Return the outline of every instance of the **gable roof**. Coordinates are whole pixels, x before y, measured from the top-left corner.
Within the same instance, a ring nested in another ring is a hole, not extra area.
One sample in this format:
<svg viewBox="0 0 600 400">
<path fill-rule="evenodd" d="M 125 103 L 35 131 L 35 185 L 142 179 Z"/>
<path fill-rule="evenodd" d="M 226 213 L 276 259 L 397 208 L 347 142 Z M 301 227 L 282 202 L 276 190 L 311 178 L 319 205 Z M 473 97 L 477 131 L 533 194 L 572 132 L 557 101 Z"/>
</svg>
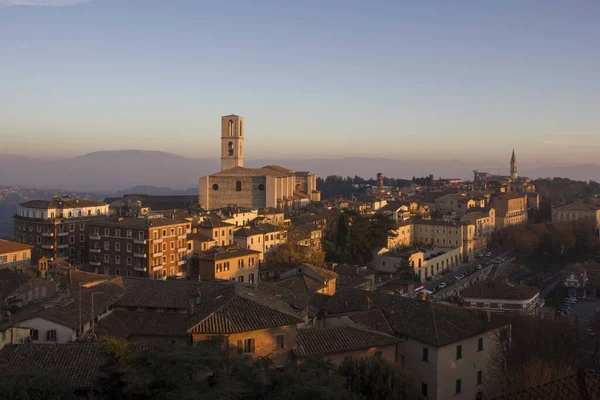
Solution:
<svg viewBox="0 0 600 400">
<path fill-rule="evenodd" d="M 275 283 L 277 285 L 296 292 L 303 293 L 316 292 L 325 288 L 327 286 L 310 277 L 304 274 L 299 274 L 286 279 L 284 279 Z"/>
<path fill-rule="evenodd" d="M 91 389 L 97 376 L 101 371 L 105 358 L 97 344 L 85 343 L 69 343 L 67 344 L 36 344 L 6 345 L 0 352 L 0 374 L 4 374 L 10 371 L 19 370 L 35 370 L 47 372 L 61 377 L 67 380 L 77 389 Z"/>
<path fill-rule="evenodd" d="M 0 269 L 0 299 L 5 299 L 10 296 L 16 291 L 28 282 L 33 279 L 30 275 L 23 273 L 17 272 L 7 269 Z"/>
<path fill-rule="evenodd" d="M 187 331 L 193 333 L 224 334 L 250 331 L 275 327 L 293 325 L 303 322 L 297 315 L 290 306 L 274 296 L 259 290 L 241 285 L 231 285 L 227 288 L 204 299 L 197 307 L 197 323 Z"/>
<path fill-rule="evenodd" d="M 169 337 L 180 336 L 184 337 L 187 336 L 187 330 L 191 324 L 190 317 L 186 313 L 170 312 L 158 312 L 116 311 L 102 319 L 95 325 L 93 338 L 90 330 L 81 336 L 79 340 L 88 341 L 98 338 L 108 336 L 127 339 L 131 336 L 162 336 Z"/>
<path fill-rule="evenodd" d="M 391 346 L 401 341 L 393 336 L 382 333 L 354 327 L 350 326 L 341 326 L 330 328 L 318 328 L 298 329 L 297 344 L 293 353 L 300 357 L 305 357 L 339 353 L 381 346 Z"/>
<path fill-rule="evenodd" d="M 355 323 L 359 324 L 371 330 L 382 332 L 388 334 L 393 335 L 394 333 L 386 319 L 386 318 L 382 310 L 375 309 L 350 313 L 348 315 L 349 319 Z"/>
</svg>

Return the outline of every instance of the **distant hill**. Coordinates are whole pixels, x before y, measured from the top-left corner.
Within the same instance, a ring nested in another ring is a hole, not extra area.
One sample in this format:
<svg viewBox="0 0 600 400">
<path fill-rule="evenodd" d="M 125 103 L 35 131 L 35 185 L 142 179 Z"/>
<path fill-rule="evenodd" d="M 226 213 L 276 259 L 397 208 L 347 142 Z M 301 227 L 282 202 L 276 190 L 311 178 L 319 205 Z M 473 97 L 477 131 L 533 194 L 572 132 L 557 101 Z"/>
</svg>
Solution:
<svg viewBox="0 0 600 400">
<path fill-rule="evenodd" d="M 220 167 L 219 159 L 195 159 L 158 151 L 123 150 L 121 151 L 100 151 L 72 158 L 51 161 L 25 157 L 0 154 L 0 185 L 14 185 L 24 187 L 57 187 L 73 190 L 98 192 L 130 190 L 150 186 L 161 188 L 150 194 L 175 194 L 163 189 L 172 188 L 178 191 L 196 187 L 198 177 L 218 171 Z M 247 160 L 245 166 L 256 167 L 271 164 L 278 164 L 297 171 L 310 171 L 320 176 L 332 175 L 374 177 L 378 171 L 389 177 L 410 179 L 414 176 L 424 176 L 432 173 L 435 177 L 458 178 L 471 178 L 473 169 L 484 170 L 495 173 L 508 174 L 508 163 L 504 164 L 473 165 L 463 161 L 407 160 L 399 160 L 379 158 L 344 158 L 340 159 L 325 159 Z M 600 180 L 600 164 L 586 164 L 580 165 L 531 168 L 521 165 L 519 171 L 522 175 L 534 178 L 558 176 L 581 180 Z"/>
</svg>

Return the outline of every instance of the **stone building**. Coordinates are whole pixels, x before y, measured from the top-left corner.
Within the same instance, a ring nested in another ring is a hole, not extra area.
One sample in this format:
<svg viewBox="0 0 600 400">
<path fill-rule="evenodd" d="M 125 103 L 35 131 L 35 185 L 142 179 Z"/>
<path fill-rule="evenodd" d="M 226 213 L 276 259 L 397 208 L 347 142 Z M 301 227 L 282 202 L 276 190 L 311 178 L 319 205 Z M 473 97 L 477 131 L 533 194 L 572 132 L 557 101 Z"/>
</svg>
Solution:
<svg viewBox="0 0 600 400">
<path fill-rule="evenodd" d="M 244 134 L 244 121 L 242 117 L 235 115 L 223 116 L 221 122 L 221 172 L 199 178 L 199 205 L 205 209 L 212 210 L 232 206 L 255 208 L 273 207 L 283 209 L 290 209 L 302 207 L 313 201 L 320 201 L 320 193 L 316 187 L 316 175 L 306 172 L 295 172 L 280 166 L 271 165 L 260 168 L 244 168 L 243 146 Z"/>
<path fill-rule="evenodd" d="M 588 219 L 594 221 L 597 227 L 600 227 L 600 207 L 590 204 L 579 202 L 574 202 L 576 203 L 569 204 L 562 207 L 554 208 L 552 211 L 552 222 L 569 222 Z"/>
<path fill-rule="evenodd" d="M 513 193 L 507 194 L 498 195 L 493 197 L 492 204 L 496 211 L 496 228 L 501 229 L 509 226 L 527 222 L 528 218 L 528 203 L 526 194 L 520 194 Z"/>
</svg>

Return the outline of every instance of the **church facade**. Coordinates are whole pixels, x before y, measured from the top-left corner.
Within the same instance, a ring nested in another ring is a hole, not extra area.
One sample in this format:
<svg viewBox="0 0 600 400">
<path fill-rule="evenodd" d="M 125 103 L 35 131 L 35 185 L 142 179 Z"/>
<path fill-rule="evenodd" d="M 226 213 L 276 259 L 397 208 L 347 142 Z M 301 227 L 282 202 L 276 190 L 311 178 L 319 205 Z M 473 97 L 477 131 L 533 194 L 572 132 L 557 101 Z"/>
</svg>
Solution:
<svg viewBox="0 0 600 400">
<path fill-rule="evenodd" d="M 261 208 L 272 207 L 284 210 L 300 208 L 312 201 L 320 201 L 320 193 L 316 187 L 316 175 L 309 172 L 296 172 L 280 166 L 270 165 L 259 168 L 244 168 L 244 118 L 236 115 L 229 115 L 221 117 L 221 172 L 199 178 L 199 202 L 201 207 L 207 210 L 217 209 L 232 206 L 237 206 L 253 208 Z"/>
</svg>

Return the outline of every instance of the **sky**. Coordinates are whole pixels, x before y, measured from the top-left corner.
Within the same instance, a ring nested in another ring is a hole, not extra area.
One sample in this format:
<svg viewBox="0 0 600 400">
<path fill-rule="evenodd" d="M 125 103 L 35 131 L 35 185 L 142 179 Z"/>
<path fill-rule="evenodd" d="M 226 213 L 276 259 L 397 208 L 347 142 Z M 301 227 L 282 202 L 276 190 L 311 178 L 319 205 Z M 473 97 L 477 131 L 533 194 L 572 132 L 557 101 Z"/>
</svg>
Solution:
<svg viewBox="0 0 600 400">
<path fill-rule="evenodd" d="M 219 157 L 220 116 L 233 113 L 245 117 L 246 158 L 311 158 L 382 157 L 399 159 L 472 160 L 506 161 L 514 147 L 520 162 L 562 164 L 597 162 L 600 149 L 600 1 L 517 0 L 489 1 L 328 1 L 79 0 L 0 0 L 0 153 L 41 157 L 71 157 L 94 151 L 124 149 L 159 150 L 196 158 Z"/>
</svg>

